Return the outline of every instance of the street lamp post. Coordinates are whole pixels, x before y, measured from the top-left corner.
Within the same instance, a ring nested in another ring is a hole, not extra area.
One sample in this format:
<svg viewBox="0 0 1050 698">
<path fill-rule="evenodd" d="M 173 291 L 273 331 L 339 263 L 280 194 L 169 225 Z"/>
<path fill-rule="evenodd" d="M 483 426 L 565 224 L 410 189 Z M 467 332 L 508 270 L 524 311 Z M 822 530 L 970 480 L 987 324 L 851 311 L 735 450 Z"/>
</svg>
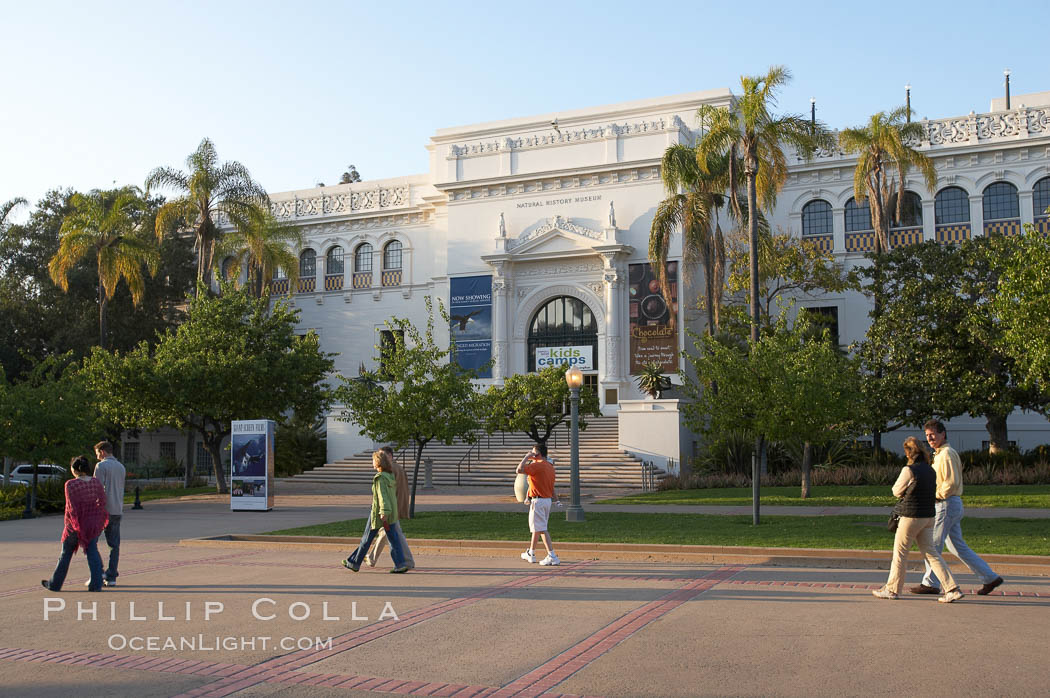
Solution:
<svg viewBox="0 0 1050 698">
<path fill-rule="evenodd" d="M 910 82 L 905 85 L 906 97 L 906 117 L 907 123 L 911 121 L 910 93 L 911 87 Z"/>
<path fill-rule="evenodd" d="M 579 467 L 579 446 L 578 442 L 579 430 L 579 419 L 578 414 L 579 394 L 583 379 L 583 375 L 579 368 L 572 366 L 565 374 L 566 381 L 570 389 L 571 421 L 570 448 L 570 468 L 571 500 L 570 505 L 566 512 L 566 521 L 573 522 L 581 522 L 585 520 L 584 512 L 580 502 Z"/>
</svg>

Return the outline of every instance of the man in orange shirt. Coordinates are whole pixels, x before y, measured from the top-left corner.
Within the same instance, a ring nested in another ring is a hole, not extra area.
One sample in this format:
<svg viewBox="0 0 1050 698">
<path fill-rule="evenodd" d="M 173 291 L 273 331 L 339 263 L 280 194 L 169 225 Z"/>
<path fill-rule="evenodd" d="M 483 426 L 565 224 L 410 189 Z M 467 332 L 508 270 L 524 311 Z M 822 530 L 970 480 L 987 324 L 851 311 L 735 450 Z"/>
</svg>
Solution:
<svg viewBox="0 0 1050 698">
<path fill-rule="evenodd" d="M 523 473 L 527 475 L 529 486 L 527 496 L 530 502 L 529 524 L 531 533 L 530 547 L 520 555 L 526 562 L 535 563 L 534 549 L 541 535 L 548 555 L 538 564 L 545 566 L 560 565 L 560 560 L 554 551 L 552 542 L 547 527 L 554 489 L 555 475 L 554 465 L 547 460 L 547 449 L 545 444 L 537 444 L 523 459 L 516 469 L 516 473 Z"/>
</svg>

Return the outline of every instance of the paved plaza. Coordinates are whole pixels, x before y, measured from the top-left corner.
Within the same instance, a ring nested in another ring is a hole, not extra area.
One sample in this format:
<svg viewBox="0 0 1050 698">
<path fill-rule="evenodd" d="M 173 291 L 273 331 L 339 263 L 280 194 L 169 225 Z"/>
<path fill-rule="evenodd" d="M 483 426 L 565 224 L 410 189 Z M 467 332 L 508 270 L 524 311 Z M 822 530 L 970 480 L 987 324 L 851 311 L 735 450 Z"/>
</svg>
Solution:
<svg viewBox="0 0 1050 698">
<path fill-rule="evenodd" d="M 0 563 L 0 696 L 355 696 L 386 694 L 453 696 L 906 695 L 925 692 L 953 695 L 1046 695 L 1050 680 L 1046 651 L 1050 612 L 1050 577 L 1046 565 L 1012 575 L 992 596 L 975 596 L 976 580 L 957 563 L 952 566 L 968 596 L 952 605 L 938 604 L 934 597 L 907 596 L 898 602 L 877 600 L 869 593 L 886 579 L 885 569 L 771 565 L 743 555 L 698 564 L 656 554 L 650 559 L 616 559 L 584 546 L 563 546 L 561 567 L 544 568 L 521 561 L 514 547 L 505 554 L 466 550 L 452 555 L 416 542 L 417 569 L 405 575 L 389 575 L 389 559 L 355 574 L 339 566 L 349 549 L 187 541 L 227 533 L 252 533 L 365 515 L 367 494 L 301 491 L 279 496 L 272 513 L 232 512 L 217 498 L 146 503 L 145 511 L 126 511 L 119 586 L 96 594 L 85 590 L 86 564 L 78 553 L 63 592 L 47 592 L 38 585 L 57 560 L 61 516 L 0 523 L 5 554 Z M 489 492 L 420 496 L 419 510 L 514 507 Z"/>
</svg>

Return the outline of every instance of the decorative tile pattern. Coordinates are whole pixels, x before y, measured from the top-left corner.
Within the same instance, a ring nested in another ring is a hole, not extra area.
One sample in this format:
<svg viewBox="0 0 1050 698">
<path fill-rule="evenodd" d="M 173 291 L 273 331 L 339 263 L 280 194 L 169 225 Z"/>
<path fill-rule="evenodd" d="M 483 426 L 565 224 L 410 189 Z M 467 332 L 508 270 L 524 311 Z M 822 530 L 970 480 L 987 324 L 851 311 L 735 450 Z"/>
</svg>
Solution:
<svg viewBox="0 0 1050 698">
<path fill-rule="evenodd" d="M 330 275 L 326 275 L 324 281 L 324 291 L 333 291 L 342 290 L 344 283 L 344 278 L 343 274 L 334 274 Z"/>
<path fill-rule="evenodd" d="M 1035 218 L 1034 225 L 1036 231 L 1041 233 L 1045 236 L 1050 235 L 1050 216 L 1044 216 Z"/>
<path fill-rule="evenodd" d="M 366 289 L 372 287 L 372 274 L 371 270 L 366 272 L 355 272 L 353 275 L 353 289 Z"/>
<path fill-rule="evenodd" d="M 845 234 L 845 248 L 846 252 L 862 252 L 873 251 L 875 248 L 875 233 L 872 229 L 871 231 L 851 232 Z"/>
<path fill-rule="evenodd" d="M 300 278 L 298 281 L 298 292 L 303 293 L 314 292 L 316 287 L 316 278 L 312 277 L 308 278 Z"/>
<path fill-rule="evenodd" d="M 834 240 L 833 235 L 812 235 L 803 237 L 803 241 L 816 245 L 819 250 L 826 253 L 834 253 Z"/>
<path fill-rule="evenodd" d="M 936 227 L 936 239 L 938 243 L 943 244 L 955 243 L 970 239 L 971 236 L 969 223 L 960 224 L 942 225 Z"/>
<path fill-rule="evenodd" d="M 921 227 L 916 227 L 912 228 L 903 228 L 889 231 L 889 245 L 891 249 L 923 242 L 923 231 Z"/>
<path fill-rule="evenodd" d="M 280 279 L 270 281 L 270 291 L 274 294 L 284 294 L 288 293 L 289 287 L 289 279 Z"/>
<path fill-rule="evenodd" d="M 1019 235 L 1024 230 L 1019 219 L 991 221 L 984 224 L 984 235 L 1001 234 L 1007 236 Z"/>
<path fill-rule="evenodd" d="M 394 270 L 387 270 L 382 272 L 381 277 L 381 285 L 385 287 L 392 286 L 398 286 L 401 284 L 402 270 L 398 269 Z"/>
</svg>

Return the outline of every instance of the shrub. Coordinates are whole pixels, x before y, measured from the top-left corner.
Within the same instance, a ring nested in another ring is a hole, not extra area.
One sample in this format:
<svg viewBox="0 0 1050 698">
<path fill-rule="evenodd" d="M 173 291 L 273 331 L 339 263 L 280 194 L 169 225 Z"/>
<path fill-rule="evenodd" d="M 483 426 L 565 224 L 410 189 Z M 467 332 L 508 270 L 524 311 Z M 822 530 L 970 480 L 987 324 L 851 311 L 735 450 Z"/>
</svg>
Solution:
<svg viewBox="0 0 1050 698">
<path fill-rule="evenodd" d="M 289 477 L 310 469 L 324 465 L 327 455 L 326 441 L 323 424 L 310 424 L 293 418 L 289 423 L 278 425 L 275 435 L 275 477 Z"/>
</svg>

